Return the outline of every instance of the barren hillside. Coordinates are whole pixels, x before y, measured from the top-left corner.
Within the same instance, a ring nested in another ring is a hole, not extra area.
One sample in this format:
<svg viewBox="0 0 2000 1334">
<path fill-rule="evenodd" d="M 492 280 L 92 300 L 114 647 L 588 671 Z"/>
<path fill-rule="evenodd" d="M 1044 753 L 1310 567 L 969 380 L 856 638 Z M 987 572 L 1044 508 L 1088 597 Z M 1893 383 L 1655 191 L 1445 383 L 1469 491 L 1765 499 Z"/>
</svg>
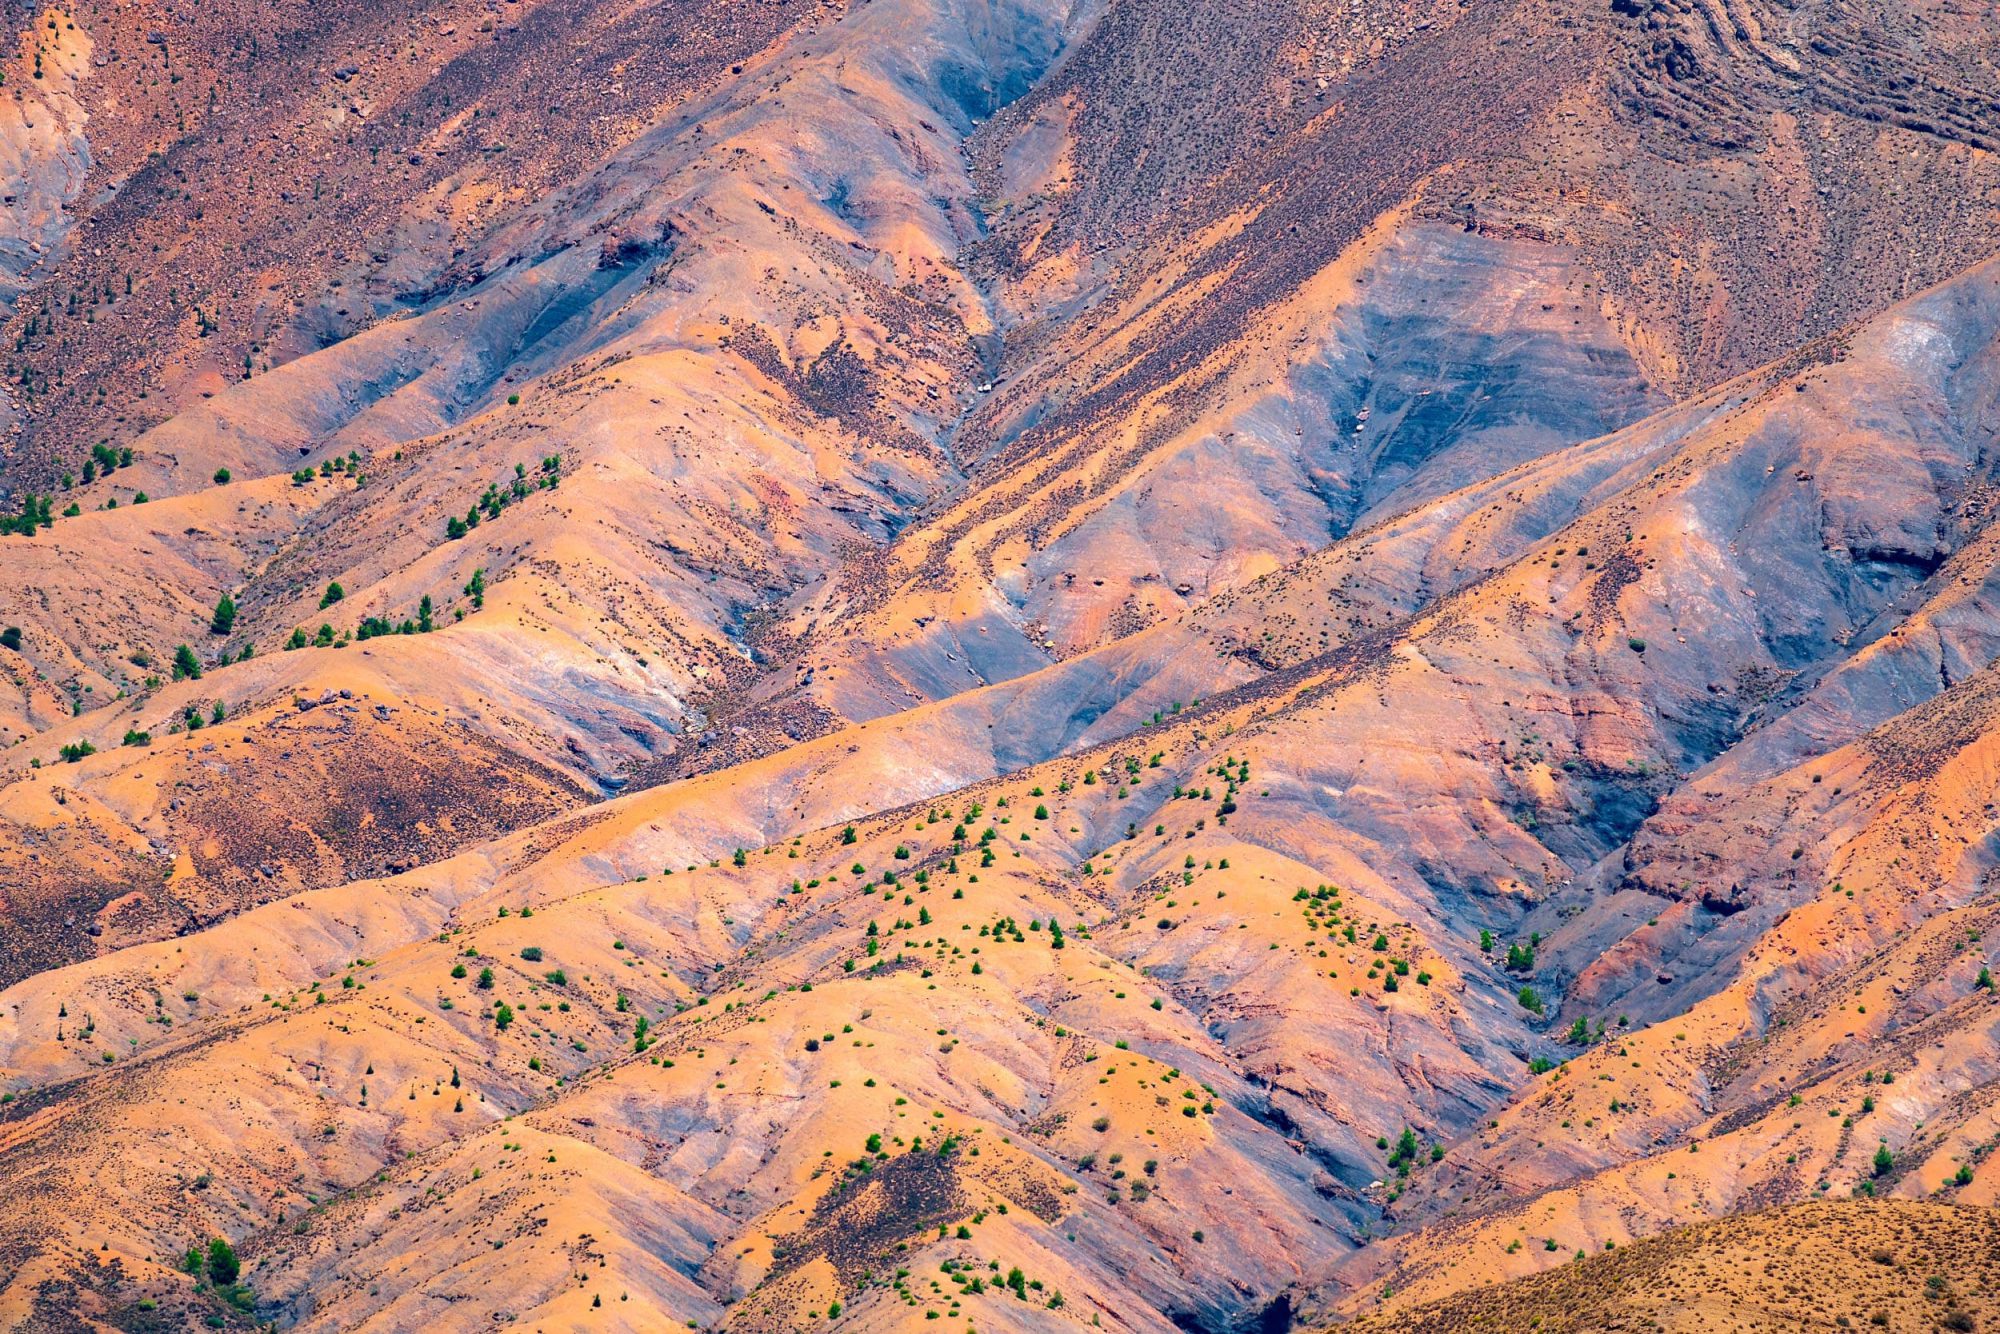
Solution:
<svg viewBox="0 0 2000 1334">
<path fill-rule="evenodd" d="M 2000 896 L 2000 224 L 1994 16 L 1948 4 L 1405 3 L 975 0 L 108 4 L 10 10 L 1 67 L 0 643 L 0 1327 L 30 1329 L 1118 1329 L 1985 1328 L 2000 1135 Z"/>
</svg>

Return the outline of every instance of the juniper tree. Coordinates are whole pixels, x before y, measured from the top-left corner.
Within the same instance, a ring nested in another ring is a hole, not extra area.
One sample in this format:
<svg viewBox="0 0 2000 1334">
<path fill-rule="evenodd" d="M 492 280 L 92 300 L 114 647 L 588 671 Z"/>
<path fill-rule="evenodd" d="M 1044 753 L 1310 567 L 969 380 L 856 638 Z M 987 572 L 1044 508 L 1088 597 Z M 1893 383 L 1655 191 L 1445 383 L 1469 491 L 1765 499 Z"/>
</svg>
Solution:
<svg viewBox="0 0 2000 1334">
<path fill-rule="evenodd" d="M 234 1284 L 240 1272 L 240 1263 L 232 1247 L 225 1239 L 215 1238 L 209 1243 L 207 1253 L 207 1269 L 211 1279 L 218 1286 L 226 1287 Z"/>
</svg>

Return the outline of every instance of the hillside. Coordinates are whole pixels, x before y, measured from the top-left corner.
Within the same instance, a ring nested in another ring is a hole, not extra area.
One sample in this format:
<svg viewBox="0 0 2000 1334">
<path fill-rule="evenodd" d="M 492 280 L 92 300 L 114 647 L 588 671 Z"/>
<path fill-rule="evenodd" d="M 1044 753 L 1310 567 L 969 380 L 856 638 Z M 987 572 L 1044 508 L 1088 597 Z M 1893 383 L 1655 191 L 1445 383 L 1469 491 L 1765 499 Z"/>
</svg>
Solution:
<svg viewBox="0 0 2000 1334">
<path fill-rule="evenodd" d="M 1802 1205 L 1698 1224 L 1517 1283 L 1478 1291 L 1398 1315 L 1357 1321 L 1356 1330 L 1383 1328 L 1424 1332 L 1500 1328 L 1564 1331 L 1628 1329 L 1775 1330 L 1844 1322 L 1841 1327 L 1921 1330 L 1983 1328 L 1994 1319 L 1994 1215 L 1990 1211 L 1882 1201 Z"/>
<path fill-rule="evenodd" d="M 966 1328 L 1774 1328 L 1822 1317 L 1912 1329 L 1985 1327 L 2000 1111 L 1994 849 L 2000 846 L 2000 250 L 1991 15 L 1949 6 L 1370 3 L 599 3 L 296 3 L 19 10 L 0 85 L 6 321 L 0 636 L 0 1327 L 29 1329 Z"/>
</svg>

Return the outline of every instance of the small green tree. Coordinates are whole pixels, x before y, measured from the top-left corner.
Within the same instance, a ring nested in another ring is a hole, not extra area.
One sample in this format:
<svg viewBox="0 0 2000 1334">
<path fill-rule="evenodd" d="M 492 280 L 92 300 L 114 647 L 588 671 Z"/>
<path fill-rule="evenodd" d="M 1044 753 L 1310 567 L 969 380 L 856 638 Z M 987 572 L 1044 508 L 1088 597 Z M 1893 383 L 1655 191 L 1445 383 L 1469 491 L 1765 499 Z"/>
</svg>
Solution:
<svg viewBox="0 0 2000 1334">
<path fill-rule="evenodd" d="M 328 584 L 319 605 L 322 610 L 333 604 L 342 601 L 345 595 L 342 586 L 336 580 Z"/>
<path fill-rule="evenodd" d="M 212 615 L 211 632 L 217 635 L 227 635 L 231 633 L 237 614 L 237 607 L 232 598 L 225 592 L 217 603 Z"/>
<path fill-rule="evenodd" d="M 234 1284 L 240 1272 L 240 1262 L 232 1247 L 225 1239 L 215 1238 L 209 1243 L 207 1253 L 207 1270 L 212 1281 L 218 1286 L 226 1287 Z"/>
<path fill-rule="evenodd" d="M 175 651 L 172 672 L 173 679 L 178 680 L 187 679 L 191 680 L 201 678 L 202 668 L 197 657 L 188 645 L 180 644 Z"/>
<path fill-rule="evenodd" d="M 1876 1177 L 1881 1177 L 1891 1170 L 1894 1164 L 1894 1158 L 1885 1141 L 1878 1145 L 1877 1150 L 1873 1158 L 1873 1172 Z"/>
</svg>

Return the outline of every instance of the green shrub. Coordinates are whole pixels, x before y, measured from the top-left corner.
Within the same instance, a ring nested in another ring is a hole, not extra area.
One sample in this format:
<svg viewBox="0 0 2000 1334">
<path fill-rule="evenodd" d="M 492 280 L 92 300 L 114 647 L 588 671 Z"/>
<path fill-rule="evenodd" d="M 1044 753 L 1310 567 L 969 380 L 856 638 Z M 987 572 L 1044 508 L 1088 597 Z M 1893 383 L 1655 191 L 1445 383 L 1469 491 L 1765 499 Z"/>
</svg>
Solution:
<svg viewBox="0 0 2000 1334">
<path fill-rule="evenodd" d="M 240 1262 L 232 1247 L 225 1239 L 215 1238 L 208 1244 L 206 1266 L 211 1280 L 220 1287 L 234 1284 L 240 1272 Z"/>
</svg>

